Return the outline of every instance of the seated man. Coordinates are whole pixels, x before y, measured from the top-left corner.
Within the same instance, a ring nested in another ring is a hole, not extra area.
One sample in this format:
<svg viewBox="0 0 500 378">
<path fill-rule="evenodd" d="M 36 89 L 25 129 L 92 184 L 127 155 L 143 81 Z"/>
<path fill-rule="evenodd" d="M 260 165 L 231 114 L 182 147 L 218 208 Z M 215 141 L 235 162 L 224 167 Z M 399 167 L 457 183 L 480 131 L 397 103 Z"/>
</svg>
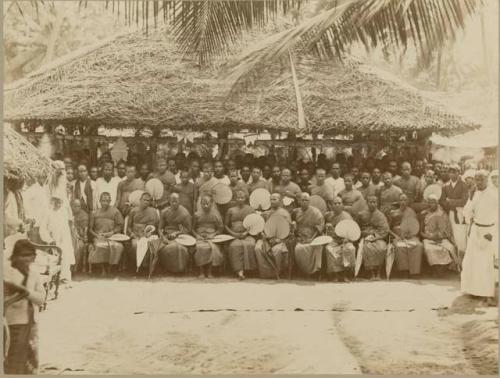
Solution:
<svg viewBox="0 0 500 378">
<path fill-rule="evenodd" d="M 200 201 L 201 209 L 195 214 L 193 228 L 193 234 L 197 240 L 194 258 L 195 263 L 200 269 L 199 279 L 204 277 L 213 278 L 212 271 L 212 267 L 216 267 L 221 265 L 223 261 L 223 256 L 218 245 L 209 240 L 217 235 L 222 233 L 224 227 L 221 216 L 216 207 L 211 196 L 205 194 L 201 196 Z"/>
<path fill-rule="evenodd" d="M 144 237 L 149 237 L 145 233 L 145 228 L 148 226 L 154 226 L 156 231 L 158 230 L 159 220 L 158 210 L 151 206 L 152 198 L 149 193 L 146 192 L 141 195 L 139 207 L 133 207 L 129 214 L 128 219 L 127 232 L 131 238 L 131 246 L 127 264 L 128 268 L 136 267 L 137 263 L 136 258 L 138 240 Z M 141 267 L 147 267 L 149 263 L 148 255 L 146 254 L 141 265 L 137 269 Z"/>
<path fill-rule="evenodd" d="M 260 278 L 272 278 L 277 277 L 288 268 L 289 262 L 288 249 L 284 241 L 275 237 L 266 238 L 265 236 L 256 242 L 255 248 L 255 252 L 257 260 L 257 264 Z M 270 198 L 271 208 L 263 213 L 262 215 L 266 221 L 268 221 L 273 218 L 281 217 L 290 224 L 291 220 L 290 214 L 282 207 L 281 196 L 277 193 L 273 193 Z"/>
<path fill-rule="evenodd" d="M 451 225 L 448 217 L 439 205 L 437 195 L 430 194 L 427 200 L 429 208 L 422 213 L 423 217 L 423 225 L 421 235 L 423 240 L 424 250 L 427 260 L 432 269 L 434 274 L 438 275 L 443 273 L 455 259 L 451 257 L 456 256 L 455 246 L 452 243 L 452 234 Z"/>
<path fill-rule="evenodd" d="M 255 244 L 255 239 L 250 236 L 243 225 L 243 221 L 246 216 L 255 212 L 253 208 L 247 204 L 247 195 L 242 191 L 238 191 L 236 194 L 237 205 L 229 209 L 225 218 L 225 227 L 227 232 L 236 239 L 229 242 L 228 251 L 229 258 L 232 267 L 240 280 L 245 279 L 244 271 L 252 271 L 256 269 Z"/>
<path fill-rule="evenodd" d="M 333 211 L 329 212 L 325 215 L 326 227 L 326 233 L 333 238 L 333 242 L 329 244 L 325 247 L 327 268 L 327 273 L 336 276 L 339 282 L 349 282 L 348 277 L 344 274 L 347 270 L 352 271 L 355 267 L 356 259 L 355 255 L 356 251 L 354 245 L 350 241 L 340 238 L 335 232 L 335 228 L 338 223 L 343 220 L 352 220 L 351 214 L 343 210 L 342 198 L 336 196 L 333 201 Z"/>
<path fill-rule="evenodd" d="M 124 223 L 123 218 L 119 210 L 115 207 L 110 206 L 111 200 L 111 195 L 105 192 L 100 195 L 100 203 L 101 207 L 93 212 L 90 219 L 90 234 L 94 239 L 93 243 L 89 248 L 89 264 L 100 264 L 102 271 L 102 275 L 106 275 L 108 265 L 111 270 L 117 271 L 118 265 L 121 259 L 124 248 L 122 244 L 118 242 L 109 240 L 113 234 L 122 232 Z"/>
<path fill-rule="evenodd" d="M 421 264 L 423 252 L 423 246 L 418 237 L 418 229 L 412 230 L 407 225 L 409 219 L 418 222 L 417 216 L 414 210 L 408 206 L 408 198 L 405 193 L 400 195 L 399 209 L 390 212 L 390 216 L 393 233 L 399 236 L 394 239 L 395 257 L 396 270 L 405 272 L 411 276 L 419 276 L 421 269 Z"/>
<path fill-rule="evenodd" d="M 294 253 L 295 261 L 300 271 L 305 274 L 310 275 L 317 273 L 321 270 L 322 262 L 322 256 L 323 246 L 313 246 L 310 244 L 314 238 L 320 235 L 324 227 L 324 218 L 322 214 L 317 208 L 310 206 L 310 197 L 308 193 L 302 193 L 300 200 L 300 207 L 294 211 L 294 218 L 296 225 L 296 232 L 297 242 Z"/>
<path fill-rule="evenodd" d="M 389 225 L 385 216 L 377 207 L 378 201 L 376 196 L 370 196 L 368 199 L 368 210 L 360 213 L 360 218 L 362 222 L 361 233 L 363 244 L 363 264 L 365 268 L 371 275 L 371 280 L 380 279 L 380 271 L 385 259 L 387 248 L 387 244 L 385 240 L 389 233 Z"/>
<path fill-rule="evenodd" d="M 178 273 L 185 272 L 188 266 L 189 256 L 188 248 L 176 242 L 175 239 L 180 233 L 189 234 L 192 228 L 192 218 L 188 211 L 184 206 L 180 205 L 180 195 L 173 192 L 170 196 L 170 205 L 165 209 L 161 213 L 159 230 L 160 238 L 158 249 L 158 256 L 160 264 L 164 271 L 171 273 Z"/>
</svg>

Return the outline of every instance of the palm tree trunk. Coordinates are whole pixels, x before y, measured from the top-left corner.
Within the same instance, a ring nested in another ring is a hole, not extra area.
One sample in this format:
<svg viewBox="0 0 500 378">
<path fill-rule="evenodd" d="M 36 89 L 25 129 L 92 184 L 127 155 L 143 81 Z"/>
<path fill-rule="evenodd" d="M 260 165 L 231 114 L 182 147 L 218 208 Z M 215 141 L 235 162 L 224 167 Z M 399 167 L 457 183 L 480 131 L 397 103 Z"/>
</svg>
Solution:
<svg viewBox="0 0 500 378">
<path fill-rule="evenodd" d="M 292 75 L 293 82 L 296 98 L 297 111 L 298 123 L 298 129 L 304 129 L 306 125 L 304 112 L 302 98 L 300 91 L 299 83 L 297 77 L 291 51 L 289 51 L 289 56 Z"/>
</svg>

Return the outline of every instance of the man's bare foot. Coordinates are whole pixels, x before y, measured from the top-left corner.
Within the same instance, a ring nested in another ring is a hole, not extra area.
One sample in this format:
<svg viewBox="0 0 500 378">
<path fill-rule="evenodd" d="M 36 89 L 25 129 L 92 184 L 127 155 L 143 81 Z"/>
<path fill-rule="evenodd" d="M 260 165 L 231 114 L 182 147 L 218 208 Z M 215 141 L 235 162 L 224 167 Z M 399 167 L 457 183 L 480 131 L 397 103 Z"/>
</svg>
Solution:
<svg viewBox="0 0 500 378">
<path fill-rule="evenodd" d="M 213 279 L 214 277 L 210 272 L 207 277 L 210 279 Z"/>
<path fill-rule="evenodd" d="M 240 280 L 244 280 L 245 278 L 243 271 L 239 271 L 238 274 L 239 281 Z"/>
<path fill-rule="evenodd" d="M 204 279 L 205 277 L 205 276 L 203 273 L 199 275 L 198 278 L 200 279 Z"/>
</svg>

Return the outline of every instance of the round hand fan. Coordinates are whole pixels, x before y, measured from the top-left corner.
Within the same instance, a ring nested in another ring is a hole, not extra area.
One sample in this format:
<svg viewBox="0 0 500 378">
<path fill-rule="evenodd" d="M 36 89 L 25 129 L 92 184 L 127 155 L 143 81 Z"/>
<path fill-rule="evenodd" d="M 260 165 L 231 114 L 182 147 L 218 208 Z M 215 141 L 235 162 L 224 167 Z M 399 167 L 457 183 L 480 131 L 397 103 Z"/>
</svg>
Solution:
<svg viewBox="0 0 500 378">
<path fill-rule="evenodd" d="M 162 182 L 159 179 L 155 178 L 150 178 L 152 179 L 148 180 L 145 186 L 146 191 L 153 197 L 153 199 L 157 200 L 161 199 L 164 193 L 164 186 Z"/>
<path fill-rule="evenodd" d="M 327 212 L 327 205 L 325 201 L 321 196 L 317 195 L 312 195 L 310 198 L 310 205 L 317 208 L 319 210 L 320 210 L 323 215 Z"/>
<path fill-rule="evenodd" d="M 319 236 L 313 239 L 310 245 L 315 246 L 320 246 L 328 244 L 332 242 L 333 240 L 333 238 L 327 235 L 323 235 L 325 236 Z"/>
<path fill-rule="evenodd" d="M 128 202 L 130 202 L 132 206 L 138 206 L 140 202 L 140 199 L 142 195 L 144 192 L 143 190 L 136 190 L 129 194 Z"/>
<path fill-rule="evenodd" d="M 342 220 L 336 225 L 335 230 L 335 234 L 342 238 L 348 239 L 353 242 L 359 239 L 361 235 L 361 231 L 359 225 L 355 221 L 351 220 Z"/>
<path fill-rule="evenodd" d="M 262 210 L 266 210 L 270 208 L 270 199 L 271 195 L 269 191 L 263 188 L 259 188 L 254 190 L 251 194 L 249 199 L 250 205 L 250 206 L 256 210 L 257 210 L 260 206 Z"/>
<path fill-rule="evenodd" d="M 264 232 L 268 238 L 275 238 L 283 240 L 283 239 L 287 238 L 290 232 L 290 225 L 287 219 L 281 215 L 272 214 L 268 219 L 264 227 Z"/>
<path fill-rule="evenodd" d="M 248 230 L 249 234 L 254 236 L 260 233 L 264 230 L 265 222 L 262 216 L 257 214 L 248 214 L 243 221 L 243 226 Z"/>
<path fill-rule="evenodd" d="M 220 204 L 226 204 L 230 202 L 232 198 L 232 192 L 230 188 L 226 185 L 221 183 L 217 183 L 219 184 L 214 185 L 213 189 L 215 192 L 214 199 L 215 203 Z"/>
</svg>

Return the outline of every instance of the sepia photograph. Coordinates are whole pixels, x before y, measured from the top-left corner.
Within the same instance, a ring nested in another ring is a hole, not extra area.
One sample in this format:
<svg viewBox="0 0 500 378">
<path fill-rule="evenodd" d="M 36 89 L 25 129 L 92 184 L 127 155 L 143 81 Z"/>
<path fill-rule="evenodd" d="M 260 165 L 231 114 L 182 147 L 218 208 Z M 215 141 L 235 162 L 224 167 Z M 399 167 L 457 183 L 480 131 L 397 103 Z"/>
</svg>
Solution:
<svg viewBox="0 0 500 378">
<path fill-rule="evenodd" d="M 498 281 L 499 0 L 71 0 L 67 1 L 3 0 L 3 11 L 3 215 L 2 219 L 3 333 L 3 373 L 7 375 L 426 375 L 498 375 L 499 344 Z"/>
</svg>

